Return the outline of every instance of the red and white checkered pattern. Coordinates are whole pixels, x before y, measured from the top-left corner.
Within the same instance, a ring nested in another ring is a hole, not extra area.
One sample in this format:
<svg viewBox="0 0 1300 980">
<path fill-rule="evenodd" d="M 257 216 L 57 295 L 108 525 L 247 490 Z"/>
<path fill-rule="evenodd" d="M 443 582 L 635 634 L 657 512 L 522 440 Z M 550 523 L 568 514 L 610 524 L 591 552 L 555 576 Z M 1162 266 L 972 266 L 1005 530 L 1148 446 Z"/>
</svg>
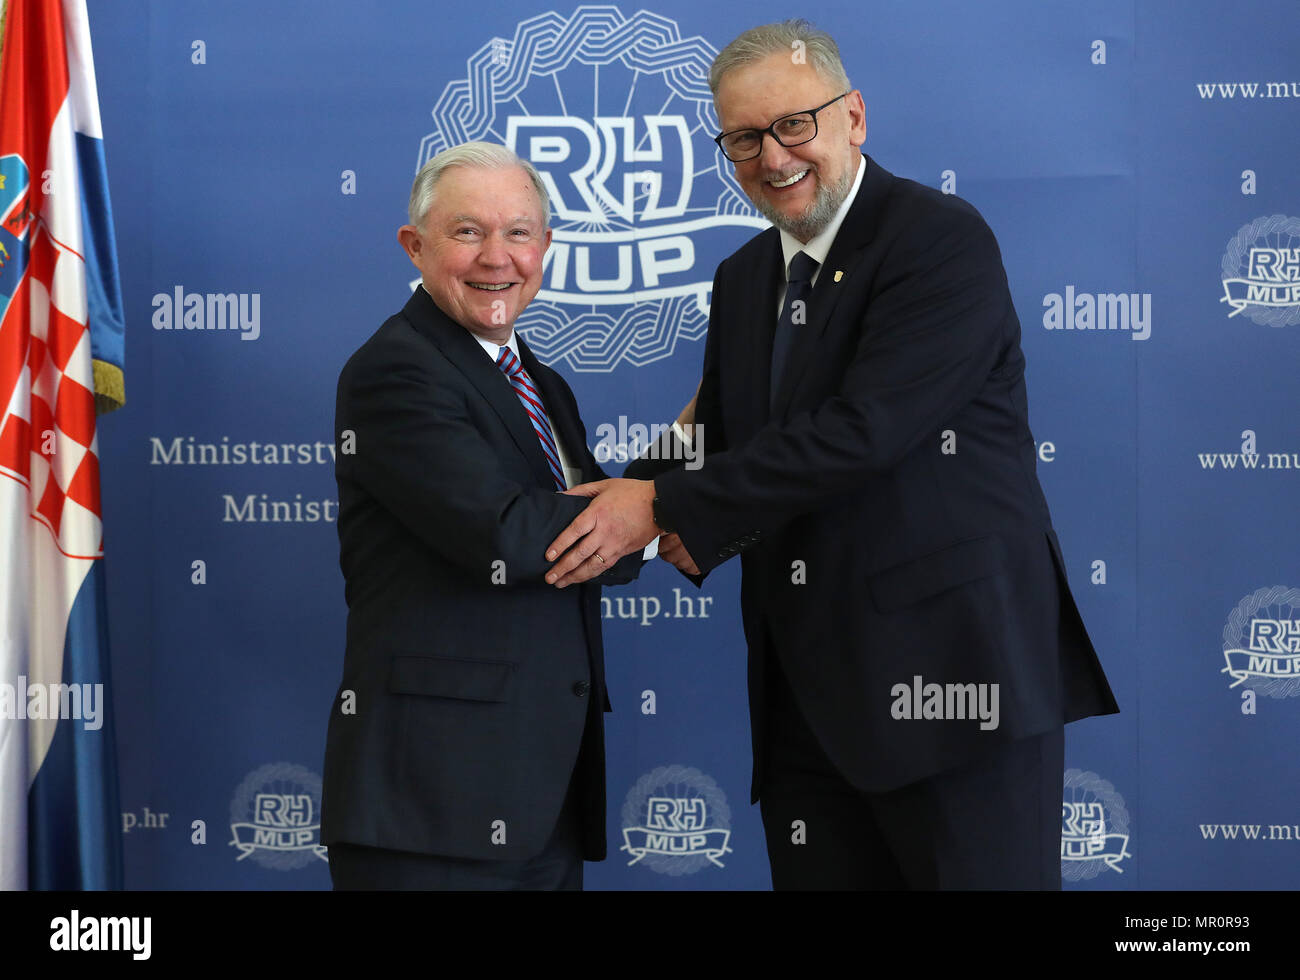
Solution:
<svg viewBox="0 0 1300 980">
<path fill-rule="evenodd" d="M 9 307 L 3 332 L 8 335 L 0 356 L 0 392 L 6 407 L 0 426 L 0 473 L 28 486 L 32 517 L 51 531 L 60 552 L 69 557 L 94 558 L 102 556 L 102 530 L 92 361 L 86 311 L 83 256 L 55 241 L 39 218 L 32 228 L 28 273 Z M 10 332 L 20 325 L 24 311 L 29 319 L 26 341 Z"/>
</svg>

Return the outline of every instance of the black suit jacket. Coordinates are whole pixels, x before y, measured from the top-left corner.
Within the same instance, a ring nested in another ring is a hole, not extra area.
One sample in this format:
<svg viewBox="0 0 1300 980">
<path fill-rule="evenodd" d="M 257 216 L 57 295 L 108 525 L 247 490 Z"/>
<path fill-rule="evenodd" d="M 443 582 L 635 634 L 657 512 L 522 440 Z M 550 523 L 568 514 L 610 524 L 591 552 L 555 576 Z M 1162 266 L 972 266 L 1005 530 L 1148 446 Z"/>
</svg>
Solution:
<svg viewBox="0 0 1300 980">
<path fill-rule="evenodd" d="M 605 855 L 602 709 L 607 711 L 597 583 L 560 590 L 544 583 L 545 548 L 589 502 L 584 498 L 558 494 L 531 423 L 507 379 L 468 331 L 442 313 L 423 288 L 417 288 L 401 313 L 390 318 L 349 360 L 339 379 L 336 418 L 340 553 L 349 610 L 342 682 L 329 721 L 323 785 L 322 840 L 463 858 L 524 860 L 542 850 L 555 824 L 585 731 L 583 787 L 584 858 L 596 861 Z M 561 376 L 538 362 L 520 338 L 520 359 L 540 390 L 555 434 L 585 481 L 605 478 L 589 452 L 575 399 Z M 640 570 L 639 554 L 616 564 L 599 582 L 628 581 Z"/>
<path fill-rule="evenodd" d="M 1046 731 L 1072 719 L 1118 710 L 1071 596 L 1058 543 L 1036 475 L 1035 444 L 1029 428 L 1020 331 L 995 238 L 973 206 L 891 174 L 867 158 L 862 184 L 826 258 L 769 415 L 769 373 L 777 304 L 785 283 L 778 231 L 764 231 L 721 264 L 716 274 L 696 421 L 704 425 L 704 464 L 694 472 L 645 459 L 629 466 L 628 477 L 655 477 L 663 521 L 679 534 L 702 573 L 742 552 L 742 607 L 750 658 L 750 691 L 755 755 L 754 798 L 762 791 L 765 657 L 776 655 L 807 720 L 836 768 L 863 791 L 886 791 L 963 763 L 996 744 Z M 895 719 L 895 684 L 999 684 L 999 726 L 985 732 L 976 721 Z"/>
</svg>

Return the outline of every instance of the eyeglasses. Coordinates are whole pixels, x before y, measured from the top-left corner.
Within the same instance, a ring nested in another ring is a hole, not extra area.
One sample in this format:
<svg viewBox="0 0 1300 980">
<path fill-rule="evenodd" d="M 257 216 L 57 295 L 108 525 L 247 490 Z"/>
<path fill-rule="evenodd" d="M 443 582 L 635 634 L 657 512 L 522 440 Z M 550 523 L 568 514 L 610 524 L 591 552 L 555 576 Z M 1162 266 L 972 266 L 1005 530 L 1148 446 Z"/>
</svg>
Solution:
<svg viewBox="0 0 1300 980">
<path fill-rule="evenodd" d="M 742 162 L 759 156 L 762 150 L 763 135 L 770 135 L 780 146 L 791 147 L 800 145 L 815 139 L 818 133 L 816 114 L 849 94 L 850 90 L 813 109 L 787 115 L 778 119 L 765 129 L 743 129 L 721 134 L 714 139 L 726 158 L 733 162 Z"/>
</svg>

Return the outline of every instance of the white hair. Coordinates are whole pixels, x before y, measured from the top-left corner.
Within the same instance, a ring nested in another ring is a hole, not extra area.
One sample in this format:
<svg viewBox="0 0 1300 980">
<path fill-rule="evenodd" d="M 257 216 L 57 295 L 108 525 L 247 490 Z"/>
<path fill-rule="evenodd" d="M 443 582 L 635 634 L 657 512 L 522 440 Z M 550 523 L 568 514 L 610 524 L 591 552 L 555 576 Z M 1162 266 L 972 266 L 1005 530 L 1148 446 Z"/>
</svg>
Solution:
<svg viewBox="0 0 1300 980">
<path fill-rule="evenodd" d="M 836 43 L 829 34 L 815 27 L 806 20 L 799 18 L 755 27 L 743 32 L 722 50 L 712 63 L 709 74 L 709 86 L 715 98 L 722 78 L 729 70 L 758 62 L 776 53 L 791 55 L 797 51 L 802 51 L 807 62 L 824 79 L 840 92 L 851 90 L 852 86 L 844 69 Z"/>
<path fill-rule="evenodd" d="M 541 206 L 544 228 L 549 226 L 550 218 L 549 198 L 541 176 L 533 165 L 502 145 L 481 141 L 475 141 L 454 146 L 435 155 L 420 168 L 413 182 L 408 205 L 408 216 L 411 224 L 419 227 L 431 208 L 437 184 L 447 169 L 458 166 L 482 169 L 506 169 L 518 167 L 525 171 L 536 189 Z"/>
</svg>

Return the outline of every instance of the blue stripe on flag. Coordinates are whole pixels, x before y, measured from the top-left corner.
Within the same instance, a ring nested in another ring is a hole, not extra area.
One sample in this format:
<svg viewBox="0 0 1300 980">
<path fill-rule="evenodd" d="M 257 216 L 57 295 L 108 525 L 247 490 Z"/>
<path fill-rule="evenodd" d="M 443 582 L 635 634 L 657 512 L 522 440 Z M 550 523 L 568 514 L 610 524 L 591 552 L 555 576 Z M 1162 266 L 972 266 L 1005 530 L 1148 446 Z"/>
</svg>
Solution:
<svg viewBox="0 0 1300 980">
<path fill-rule="evenodd" d="M 63 684 L 102 684 L 103 697 L 99 704 L 101 728 L 87 731 L 83 720 L 60 719 L 49 751 L 29 793 L 28 851 L 29 855 L 29 890 L 120 890 L 123 886 L 121 819 L 112 707 L 103 560 L 93 562 L 70 612 L 64 651 Z"/>
<path fill-rule="evenodd" d="M 124 368 L 124 314 L 102 140 L 76 133 L 76 153 L 80 174 L 82 223 L 86 268 L 88 315 L 93 358 Z"/>
</svg>

